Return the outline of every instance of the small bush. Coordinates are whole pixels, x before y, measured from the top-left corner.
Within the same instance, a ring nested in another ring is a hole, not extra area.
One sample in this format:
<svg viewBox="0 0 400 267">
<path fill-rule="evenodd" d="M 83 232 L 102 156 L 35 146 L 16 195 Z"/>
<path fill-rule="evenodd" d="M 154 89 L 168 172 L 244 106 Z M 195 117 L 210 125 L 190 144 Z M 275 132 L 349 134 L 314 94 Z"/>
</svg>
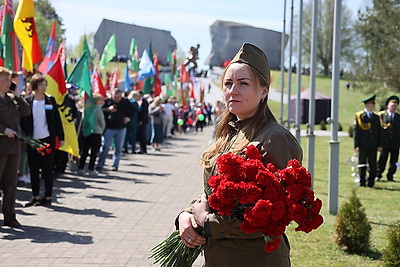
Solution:
<svg viewBox="0 0 400 267">
<path fill-rule="evenodd" d="M 354 127 L 352 126 L 350 126 L 348 131 L 349 135 L 349 137 L 353 138 L 351 137 L 353 137 Z"/>
<path fill-rule="evenodd" d="M 348 202 L 343 203 L 339 211 L 336 219 L 335 228 L 336 232 L 335 241 L 342 249 L 350 253 L 362 254 L 366 253 L 370 251 L 370 240 L 371 226 L 367 218 L 364 208 L 363 208 L 360 200 L 356 194 L 356 190 L 354 188 L 352 191 L 352 195 L 349 197 Z"/>
<path fill-rule="evenodd" d="M 338 131 L 343 131 L 343 127 L 341 123 L 339 121 L 338 126 Z"/>
<path fill-rule="evenodd" d="M 400 220 L 398 220 L 390 225 L 387 231 L 387 235 L 388 243 L 387 247 L 383 250 L 382 255 L 382 259 L 384 263 L 388 266 L 400 266 Z"/>
<path fill-rule="evenodd" d="M 320 130 L 327 130 L 326 121 L 325 120 L 321 120 L 320 123 Z"/>
</svg>

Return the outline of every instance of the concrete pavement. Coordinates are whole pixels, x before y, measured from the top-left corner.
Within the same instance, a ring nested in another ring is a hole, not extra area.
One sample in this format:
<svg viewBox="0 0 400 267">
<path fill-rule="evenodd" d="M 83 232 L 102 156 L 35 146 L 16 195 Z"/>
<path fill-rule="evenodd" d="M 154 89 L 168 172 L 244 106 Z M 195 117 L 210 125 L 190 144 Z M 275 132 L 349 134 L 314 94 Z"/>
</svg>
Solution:
<svg viewBox="0 0 400 267">
<path fill-rule="evenodd" d="M 202 169 L 199 163 L 200 153 L 208 147 L 213 127 L 206 127 L 203 133 L 178 134 L 164 143 L 160 152 L 149 151 L 148 155 L 124 154 L 118 173 L 111 171 L 111 159 L 106 160 L 106 170 L 97 177 L 79 176 L 68 169 L 66 174 L 55 181 L 52 207 L 34 207 L 24 208 L 23 206 L 31 197 L 29 185 L 19 186 L 16 206 L 17 218 L 22 225 L 22 229 L 13 229 L 2 226 L 0 230 L 0 266 L 151 266 L 153 261 L 148 259 L 150 249 L 163 240 L 174 230 L 174 218 L 190 201 L 202 193 Z M 198 259 L 195 266 L 200 266 L 202 259 Z"/>
</svg>

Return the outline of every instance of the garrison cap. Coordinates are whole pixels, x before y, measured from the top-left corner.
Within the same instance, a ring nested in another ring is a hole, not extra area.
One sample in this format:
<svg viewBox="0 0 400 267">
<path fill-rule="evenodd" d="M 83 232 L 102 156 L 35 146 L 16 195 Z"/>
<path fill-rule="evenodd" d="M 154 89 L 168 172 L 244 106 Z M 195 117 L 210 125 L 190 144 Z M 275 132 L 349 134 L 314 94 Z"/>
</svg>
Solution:
<svg viewBox="0 0 400 267">
<path fill-rule="evenodd" d="M 230 64 L 235 63 L 244 63 L 254 68 L 258 71 L 265 81 L 269 88 L 270 84 L 270 69 L 267 57 L 263 51 L 258 47 L 252 44 L 248 43 L 244 43 L 240 49 L 230 63 Z"/>
</svg>

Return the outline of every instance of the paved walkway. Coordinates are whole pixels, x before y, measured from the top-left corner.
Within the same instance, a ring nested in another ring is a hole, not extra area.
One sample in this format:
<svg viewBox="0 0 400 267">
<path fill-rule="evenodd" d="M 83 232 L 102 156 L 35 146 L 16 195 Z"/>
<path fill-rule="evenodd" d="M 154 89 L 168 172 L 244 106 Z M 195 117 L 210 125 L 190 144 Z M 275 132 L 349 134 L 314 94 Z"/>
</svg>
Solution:
<svg viewBox="0 0 400 267">
<path fill-rule="evenodd" d="M 16 230 L 4 226 L 0 227 L 0 266 L 151 266 L 153 261 L 148 259 L 150 249 L 168 236 L 174 229 L 174 218 L 190 201 L 202 192 L 202 170 L 199 163 L 200 153 L 208 147 L 211 136 L 212 127 L 206 127 L 203 133 L 182 135 L 177 135 L 164 143 L 160 152 L 151 152 L 147 155 L 124 155 L 118 172 L 106 171 L 97 177 L 80 177 L 68 170 L 64 176 L 56 180 L 52 207 L 34 207 L 24 208 L 23 204 L 30 199 L 30 186 L 18 187 L 17 206 L 17 218 L 24 227 Z M 110 169 L 111 159 L 107 159 L 106 164 Z M 201 259 L 194 265 L 201 266 Z"/>
</svg>

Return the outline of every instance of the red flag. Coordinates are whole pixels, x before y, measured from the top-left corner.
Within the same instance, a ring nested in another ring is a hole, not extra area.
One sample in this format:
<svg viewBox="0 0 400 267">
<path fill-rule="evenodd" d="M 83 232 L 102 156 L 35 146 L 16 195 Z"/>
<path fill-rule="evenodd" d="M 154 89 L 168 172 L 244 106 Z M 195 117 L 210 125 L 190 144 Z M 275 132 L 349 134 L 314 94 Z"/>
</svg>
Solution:
<svg viewBox="0 0 400 267">
<path fill-rule="evenodd" d="M 92 84 L 93 92 L 101 95 L 105 98 L 107 97 L 105 88 L 104 87 L 102 82 L 97 68 L 95 68 L 92 75 Z"/>
<path fill-rule="evenodd" d="M 181 83 L 188 83 L 190 80 L 189 74 L 186 69 L 184 65 L 185 64 L 181 64 L 181 72 L 180 70 Z"/>
<path fill-rule="evenodd" d="M 120 75 L 119 76 L 119 71 L 117 67 L 116 67 L 112 77 L 112 81 L 110 86 L 110 90 L 118 89 L 119 82 L 118 84 L 119 77 Z"/>
<path fill-rule="evenodd" d="M 39 66 L 38 69 L 41 73 L 46 74 L 50 69 L 54 63 L 56 59 L 57 54 L 56 39 L 56 25 L 57 27 L 56 21 L 54 21 L 52 27 L 48 43 L 47 44 L 46 50 L 46 54 L 42 62 Z"/>
<path fill-rule="evenodd" d="M 155 78 L 154 87 L 153 85 L 155 96 L 159 96 L 161 93 L 161 81 L 159 77 L 158 60 L 158 58 L 156 54 L 154 57 L 154 66 L 156 71 Z"/>
</svg>

